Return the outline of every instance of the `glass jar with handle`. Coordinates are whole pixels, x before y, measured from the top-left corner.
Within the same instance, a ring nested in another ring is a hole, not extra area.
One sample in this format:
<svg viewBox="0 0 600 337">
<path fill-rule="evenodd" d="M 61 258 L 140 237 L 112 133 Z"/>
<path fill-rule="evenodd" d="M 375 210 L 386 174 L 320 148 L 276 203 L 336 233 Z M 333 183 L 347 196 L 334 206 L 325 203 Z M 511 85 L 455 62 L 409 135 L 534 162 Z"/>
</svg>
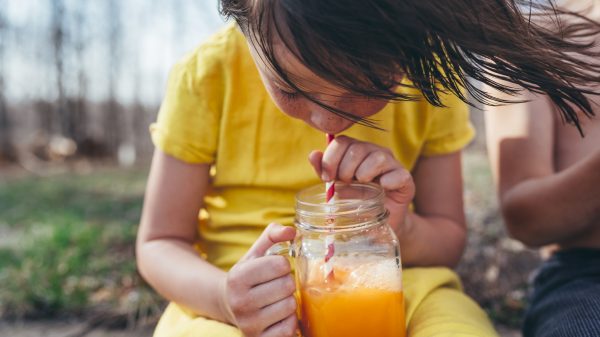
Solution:
<svg viewBox="0 0 600 337">
<path fill-rule="evenodd" d="M 303 337 L 362 337 L 367 336 L 390 337 L 405 337 L 404 301 L 402 289 L 402 273 L 399 243 L 394 233 L 387 223 L 388 213 L 383 204 L 384 193 L 380 186 L 374 184 L 352 183 L 346 184 L 336 183 L 336 194 L 333 203 L 327 203 L 323 185 L 310 187 L 299 192 L 296 197 L 296 237 L 292 243 L 277 244 L 269 250 L 268 254 L 288 254 L 292 257 L 297 286 L 298 314 Z"/>
</svg>

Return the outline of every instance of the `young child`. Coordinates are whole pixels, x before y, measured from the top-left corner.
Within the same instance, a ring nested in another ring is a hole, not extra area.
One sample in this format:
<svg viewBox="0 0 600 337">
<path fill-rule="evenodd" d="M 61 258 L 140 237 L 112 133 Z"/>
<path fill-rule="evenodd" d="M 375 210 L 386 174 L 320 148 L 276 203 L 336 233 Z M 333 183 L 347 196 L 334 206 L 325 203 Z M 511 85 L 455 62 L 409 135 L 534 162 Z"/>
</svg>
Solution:
<svg viewBox="0 0 600 337">
<path fill-rule="evenodd" d="M 565 125 L 553 113 L 553 106 L 547 97 L 528 95 L 530 102 L 515 106 L 490 108 L 486 115 L 488 127 L 489 154 L 499 191 L 501 208 L 508 229 L 512 236 L 531 247 L 554 245 L 552 255 L 537 273 L 534 283 L 534 293 L 525 318 L 524 337 L 567 337 L 600 336 L 600 147 L 600 121 L 596 119 L 582 124 L 586 137 L 582 139 L 576 129 Z"/>
<path fill-rule="evenodd" d="M 473 137 L 466 106 L 457 96 L 463 97 L 464 72 L 485 73 L 478 65 L 489 62 L 468 53 L 505 53 L 495 62 L 507 62 L 515 66 L 491 68 L 502 75 L 552 93 L 569 86 L 553 71 L 533 75 L 524 71 L 524 61 L 540 61 L 534 56 L 516 56 L 512 50 L 524 37 L 517 36 L 525 21 L 510 5 L 497 9 L 498 1 L 485 2 L 487 7 L 476 11 L 465 1 L 404 1 L 305 1 L 222 1 L 222 11 L 237 20 L 174 67 L 157 121 L 151 128 L 156 149 L 149 178 L 137 246 L 138 266 L 147 281 L 171 302 L 156 328 L 155 336 L 292 336 L 297 326 L 295 288 L 288 261 L 282 256 L 263 256 L 272 244 L 293 239 L 294 194 L 300 189 L 326 180 L 376 182 L 385 190 L 390 223 L 399 238 L 404 266 L 404 288 L 409 336 L 497 336 L 483 311 L 461 291 L 457 275 L 449 269 L 459 261 L 465 242 L 460 151 Z M 499 17 L 514 22 L 515 28 L 490 35 L 516 43 L 507 47 L 483 41 L 482 31 Z M 560 91 L 556 94 L 558 103 L 577 102 L 581 91 Z M 557 71 L 572 71 L 574 81 L 588 76 L 576 64 L 564 63 Z M 324 133 L 337 134 L 336 139 L 323 153 Z M 557 63 L 569 45 L 556 44 Z M 546 43 L 540 36 L 532 36 L 529 43 Z"/>
<path fill-rule="evenodd" d="M 538 271 L 533 284 L 533 294 L 524 322 L 523 332 L 525 337 L 571 337 L 600 336 L 600 146 L 600 120 L 594 119 L 582 123 L 584 138 L 573 128 L 566 125 L 554 114 L 551 100 L 545 96 L 529 94 L 521 97 L 529 103 L 500 107 L 490 107 L 486 113 L 490 159 L 498 187 L 502 211 L 508 229 L 512 236 L 531 247 L 546 247 L 545 252 L 551 251 L 551 255 Z M 590 0 L 562 1 L 571 10 L 586 9 L 585 14 L 600 20 L 600 5 Z M 596 95 L 592 103 L 597 112 L 600 100 Z M 600 35 L 594 39 L 600 43 Z"/>
</svg>

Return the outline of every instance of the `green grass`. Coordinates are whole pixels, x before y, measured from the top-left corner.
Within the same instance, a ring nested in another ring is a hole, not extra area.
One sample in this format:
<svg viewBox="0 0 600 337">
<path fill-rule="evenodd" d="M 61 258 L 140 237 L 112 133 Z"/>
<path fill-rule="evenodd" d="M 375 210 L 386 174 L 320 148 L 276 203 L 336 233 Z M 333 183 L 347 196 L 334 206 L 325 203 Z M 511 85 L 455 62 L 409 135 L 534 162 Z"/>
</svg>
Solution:
<svg viewBox="0 0 600 337">
<path fill-rule="evenodd" d="M 143 306 L 158 306 L 159 299 L 142 281 L 135 270 L 134 249 L 135 236 L 141 211 L 146 173 L 140 170 L 104 170 L 84 175 L 68 174 L 44 178 L 32 177 L 0 181 L 0 230 L 4 237 L 0 241 L 0 317 L 44 317 L 77 315 L 100 307 L 130 315 L 149 310 Z"/>
<path fill-rule="evenodd" d="M 60 222 L 65 218 L 96 223 L 103 223 L 107 221 L 115 221 L 131 225 L 136 223 L 141 206 L 145 174 L 140 171 L 111 171 L 85 175 L 66 175 L 44 178 L 27 178 L 12 182 L 0 182 L 0 225 L 12 227 L 20 227 L 40 223 L 52 223 Z"/>
</svg>

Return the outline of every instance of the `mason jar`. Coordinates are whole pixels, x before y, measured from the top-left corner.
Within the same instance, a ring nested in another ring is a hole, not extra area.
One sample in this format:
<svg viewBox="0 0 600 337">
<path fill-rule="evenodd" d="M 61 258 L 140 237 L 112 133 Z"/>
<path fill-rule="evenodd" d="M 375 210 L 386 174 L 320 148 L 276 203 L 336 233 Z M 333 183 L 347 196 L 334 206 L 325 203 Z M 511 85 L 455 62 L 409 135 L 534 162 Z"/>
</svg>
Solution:
<svg viewBox="0 0 600 337">
<path fill-rule="evenodd" d="M 296 237 L 291 244 L 278 244 L 270 249 L 269 254 L 288 254 L 292 257 L 297 286 L 298 316 L 301 333 L 305 337 L 352 337 L 356 336 L 405 337 L 405 313 L 402 286 L 402 273 L 399 241 L 387 222 L 388 212 L 384 206 L 384 192 L 379 185 L 371 183 L 336 183 L 334 197 L 330 202 L 326 202 L 326 192 L 323 185 L 312 186 L 299 192 L 296 197 L 295 215 Z"/>
</svg>

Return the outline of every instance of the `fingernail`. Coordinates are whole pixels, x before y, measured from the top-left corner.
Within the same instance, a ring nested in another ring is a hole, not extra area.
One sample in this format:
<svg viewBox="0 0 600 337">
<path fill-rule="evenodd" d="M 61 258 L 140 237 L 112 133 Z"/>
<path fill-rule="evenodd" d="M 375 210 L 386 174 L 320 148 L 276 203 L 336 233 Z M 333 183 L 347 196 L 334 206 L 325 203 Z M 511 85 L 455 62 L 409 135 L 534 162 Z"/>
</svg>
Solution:
<svg viewBox="0 0 600 337">
<path fill-rule="evenodd" d="M 330 181 L 329 174 L 328 176 L 327 172 L 323 171 L 321 177 L 323 181 L 328 182 Z"/>
</svg>

